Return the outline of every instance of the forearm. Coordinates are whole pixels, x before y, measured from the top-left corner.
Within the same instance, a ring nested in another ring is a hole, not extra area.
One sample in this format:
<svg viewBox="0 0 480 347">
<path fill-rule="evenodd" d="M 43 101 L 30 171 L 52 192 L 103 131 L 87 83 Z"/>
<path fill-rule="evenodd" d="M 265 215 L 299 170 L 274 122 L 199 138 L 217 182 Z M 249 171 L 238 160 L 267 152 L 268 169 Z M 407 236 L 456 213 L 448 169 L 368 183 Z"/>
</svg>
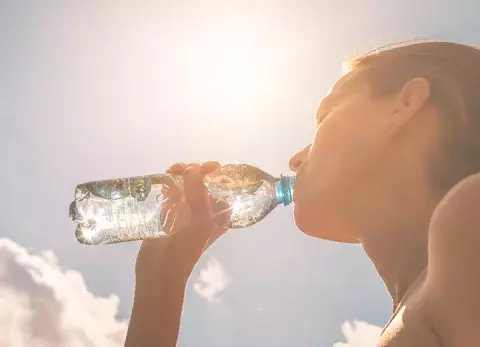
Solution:
<svg viewBox="0 0 480 347">
<path fill-rule="evenodd" d="M 125 344 L 126 347 L 135 347 L 139 346 L 146 347 L 154 346 L 159 347 L 175 347 L 178 335 L 185 290 L 185 285 L 186 279 L 173 276 L 175 277 L 163 281 L 155 280 L 136 285 L 133 308 Z"/>
<path fill-rule="evenodd" d="M 137 261 L 135 294 L 133 307 L 125 347 L 154 347 L 175 347 L 177 340 L 185 291 L 186 283 L 197 258 L 199 251 L 194 252 L 190 249 L 182 249 L 178 247 L 170 247 L 161 240 L 153 240 L 145 244 L 145 248 L 141 250 Z M 193 253 L 195 257 L 186 256 Z"/>
</svg>

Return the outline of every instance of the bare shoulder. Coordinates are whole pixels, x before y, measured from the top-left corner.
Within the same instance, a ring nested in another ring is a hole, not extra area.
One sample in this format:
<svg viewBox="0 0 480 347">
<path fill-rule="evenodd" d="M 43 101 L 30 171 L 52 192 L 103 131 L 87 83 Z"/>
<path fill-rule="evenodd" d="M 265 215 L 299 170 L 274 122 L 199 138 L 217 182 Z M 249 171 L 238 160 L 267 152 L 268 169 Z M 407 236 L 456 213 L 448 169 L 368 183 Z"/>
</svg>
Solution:
<svg viewBox="0 0 480 347">
<path fill-rule="evenodd" d="M 442 342 L 432 327 L 426 308 L 425 299 L 425 285 L 428 274 L 428 268 L 426 268 L 412 285 L 396 311 L 386 326 L 383 332 L 377 347 L 443 347 Z"/>
<path fill-rule="evenodd" d="M 480 340 L 480 207 L 480 173 L 466 178 L 456 185 L 445 197 L 437 207 L 432 217 L 429 232 L 429 269 L 425 285 L 425 297 L 429 319 L 446 347 L 451 346 L 471 346 L 478 345 Z"/>
</svg>

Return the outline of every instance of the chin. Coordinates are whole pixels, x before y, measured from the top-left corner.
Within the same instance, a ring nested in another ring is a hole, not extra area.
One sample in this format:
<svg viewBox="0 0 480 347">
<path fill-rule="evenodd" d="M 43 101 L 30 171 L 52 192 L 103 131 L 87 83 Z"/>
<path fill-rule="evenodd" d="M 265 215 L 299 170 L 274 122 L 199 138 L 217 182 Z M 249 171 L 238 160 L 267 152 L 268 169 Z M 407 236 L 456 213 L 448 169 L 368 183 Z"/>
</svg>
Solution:
<svg viewBox="0 0 480 347">
<path fill-rule="evenodd" d="M 320 223 L 316 223 L 315 219 L 313 218 L 312 213 L 309 213 L 300 203 L 296 202 L 294 206 L 294 219 L 295 223 L 300 230 L 304 233 L 310 236 L 316 237 L 317 230 L 321 229 Z"/>
<path fill-rule="evenodd" d="M 307 235 L 317 238 L 336 242 L 347 243 L 359 243 L 355 236 L 354 229 L 351 227 L 352 223 L 348 223 L 346 219 L 335 217 L 336 214 L 330 208 L 327 212 L 327 208 L 323 209 L 319 207 L 315 207 L 315 208 L 302 206 L 302 203 L 295 203 L 294 212 L 294 219 L 297 226 L 301 231 Z"/>
</svg>

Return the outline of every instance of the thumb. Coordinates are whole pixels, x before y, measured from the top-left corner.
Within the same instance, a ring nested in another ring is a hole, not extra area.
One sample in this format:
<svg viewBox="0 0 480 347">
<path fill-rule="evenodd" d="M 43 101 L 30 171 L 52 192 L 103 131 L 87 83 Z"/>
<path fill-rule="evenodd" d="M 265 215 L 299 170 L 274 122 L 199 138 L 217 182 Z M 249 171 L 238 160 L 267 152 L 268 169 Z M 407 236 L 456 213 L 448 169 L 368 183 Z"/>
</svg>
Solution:
<svg viewBox="0 0 480 347">
<path fill-rule="evenodd" d="M 213 215 L 214 220 L 217 227 L 222 228 L 228 229 L 230 222 L 230 216 L 231 218 L 230 210 L 231 208 L 227 201 L 217 198 L 210 196 L 210 203 Z"/>
<path fill-rule="evenodd" d="M 210 204 L 208 191 L 203 182 L 203 177 L 200 164 L 192 164 L 183 172 L 184 183 L 185 199 L 190 209 L 191 213 L 192 222 L 196 224 L 198 223 L 202 224 L 208 221 L 213 221 L 213 216 Z"/>
<path fill-rule="evenodd" d="M 228 203 L 224 200 L 214 198 L 210 197 L 212 209 L 214 216 L 214 220 L 216 227 L 212 231 L 209 238 L 206 243 L 203 250 L 204 251 L 210 247 L 215 241 L 227 231 L 230 221 L 230 208 Z"/>
</svg>

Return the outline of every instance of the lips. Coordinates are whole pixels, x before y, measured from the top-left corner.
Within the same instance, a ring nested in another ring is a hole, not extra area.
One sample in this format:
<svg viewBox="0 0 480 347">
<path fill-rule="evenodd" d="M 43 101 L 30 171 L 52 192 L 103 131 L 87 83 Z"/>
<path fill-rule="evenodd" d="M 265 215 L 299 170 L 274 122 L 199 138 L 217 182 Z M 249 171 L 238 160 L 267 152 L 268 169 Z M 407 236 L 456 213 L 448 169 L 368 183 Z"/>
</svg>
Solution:
<svg viewBox="0 0 480 347">
<path fill-rule="evenodd" d="M 297 197 L 296 199 L 298 193 L 296 193 L 298 189 L 298 182 L 299 176 L 297 173 L 295 180 L 295 186 L 293 190 L 293 194 L 292 199 L 294 203 L 297 201 Z"/>
</svg>

